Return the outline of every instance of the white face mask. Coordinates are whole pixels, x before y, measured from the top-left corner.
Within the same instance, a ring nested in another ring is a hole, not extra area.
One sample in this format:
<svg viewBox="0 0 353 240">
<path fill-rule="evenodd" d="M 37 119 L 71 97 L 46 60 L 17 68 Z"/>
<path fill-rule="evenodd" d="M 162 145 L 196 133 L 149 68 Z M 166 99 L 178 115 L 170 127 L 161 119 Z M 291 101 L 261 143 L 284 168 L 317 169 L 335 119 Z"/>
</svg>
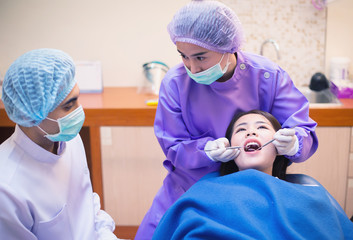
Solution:
<svg viewBox="0 0 353 240">
<path fill-rule="evenodd" d="M 77 136 L 81 129 L 85 119 L 85 115 L 82 106 L 77 107 L 74 111 L 63 117 L 56 120 L 50 118 L 46 118 L 46 119 L 57 122 L 60 130 L 59 133 L 53 134 L 49 134 L 43 130 L 43 129 L 38 126 L 37 127 L 45 133 L 46 133 L 45 137 L 54 142 L 69 141 L 75 137 Z"/>
<path fill-rule="evenodd" d="M 227 70 L 229 65 L 230 65 L 229 58 L 229 54 L 228 56 L 227 63 L 223 71 L 220 64 L 224 56 L 224 53 L 220 61 L 215 65 L 211 67 L 204 71 L 197 73 L 193 74 L 184 64 L 184 66 L 190 78 L 191 78 L 198 83 L 202 84 L 209 85 L 216 81 L 217 80 L 222 77 Z"/>
</svg>

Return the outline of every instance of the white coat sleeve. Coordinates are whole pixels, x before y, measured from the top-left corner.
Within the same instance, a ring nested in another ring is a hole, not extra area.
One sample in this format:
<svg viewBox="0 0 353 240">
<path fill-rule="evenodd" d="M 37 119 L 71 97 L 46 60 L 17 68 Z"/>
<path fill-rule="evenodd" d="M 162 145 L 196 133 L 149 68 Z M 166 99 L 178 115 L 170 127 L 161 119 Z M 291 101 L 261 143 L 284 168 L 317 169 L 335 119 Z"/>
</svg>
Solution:
<svg viewBox="0 0 353 240">
<path fill-rule="evenodd" d="M 95 230 L 97 237 L 98 240 L 113 240 L 118 239 L 113 232 L 114 232 L 115 227 L 115 223 L 111 216 L 108 214 L 103 210 L 101 210 L 100 202 L 100 198 L 98 194 L 94 193 L 93 194 L 94 209 L 95 215 Z"/>
<path fill-rule="evenodd" d="M 30 210 L 27 205 L 25 200 L 20 197 L 8 186 L 4 184 L 0 184 L 0 204 L 1 202 L 0 211 L 0 239 L 13 240 L 23 239 L 30 240 L 37 240 L 37 237 L 30 231 L 33 227 L 34 222 L 32 218 Z"/>
</svg>

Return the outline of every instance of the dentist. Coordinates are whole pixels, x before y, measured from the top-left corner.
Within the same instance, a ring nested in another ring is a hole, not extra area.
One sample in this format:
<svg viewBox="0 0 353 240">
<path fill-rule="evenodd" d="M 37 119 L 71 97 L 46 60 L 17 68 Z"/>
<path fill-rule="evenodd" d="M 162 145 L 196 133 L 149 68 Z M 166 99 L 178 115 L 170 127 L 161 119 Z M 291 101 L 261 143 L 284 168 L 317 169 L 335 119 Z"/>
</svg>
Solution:
<svg viewBox="0 0 353 240">
<path fill-rule="evenodd" d="M 2 98 L 7 113 L 10 119 L 16 123 L 15 131 L 12 136 L 0 145 L 0 231 L 1 239 L 14 240 L 22 239 L 31 240 L 72 240 L 117 239 L 113 233 L 115 226 L 113 219 L 105 212 L 100 209 L 100 200 L 98 195 L 92 192 L 89 171 L 87 165 L 85 151 L 79 133 L 85 119 L 84 111 L 78 100 L 79 96 L 79 88 L 74 77 L 75 73 L 75 67 L 72 59 L 64 52 L 53 49 L 38 49 L 26 53 L 18 58 L 10 67 L 5 75 Z"/>
<path fill-rule="evenodd" d="M 309 103 L 293 83 L 287 72 L 271 61 L 261 56 L 241 51 L 241 47 L 244 41 L 244 36 L 241 24 L 235 13 L 225 5 L 217 1 L 204 1 L 192 1 L 177 12 L 168 26 L 168 32 L 183 62 L 169 70 L 162 82 L 160 89 L 159 98 L 154 127 L 155 134 L 164 152 L 166 158 L 163 164 L 168 173 L 148 212 L 145 216 L 136 235 L 136 239 L 150 239 L 156 226 L 166 210 L 187 190 L 198 180 L 208 173 L 218 170 L 222 162 L 227 162 L 236 158 L 239 153 L 238 149 L 226 149 L 230 142 L 224 137 L 228 124 L 235 113 L 257 109 L 271 113 L 281 124 L 283 129 L 276 132 L 274 144 L 278 154 L 283 155 L 292 162 L 302 162 L 309 158 L 317 150 L 318 142 L 315 132 L 316 123 L 309 116 Z M 296 125 L 296 129 L 287 129 Z"/>
</svg>

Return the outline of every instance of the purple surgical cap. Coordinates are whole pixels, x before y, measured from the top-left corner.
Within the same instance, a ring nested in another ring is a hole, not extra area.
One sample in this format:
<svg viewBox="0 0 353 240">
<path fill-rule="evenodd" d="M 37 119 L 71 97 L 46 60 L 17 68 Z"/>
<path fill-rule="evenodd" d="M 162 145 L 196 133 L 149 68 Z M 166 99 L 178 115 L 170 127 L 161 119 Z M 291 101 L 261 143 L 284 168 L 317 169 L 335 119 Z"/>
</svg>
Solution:
<svg viewBox="0 0 353 240">
<path fill-rule="evenodd" d="M 36 49 L 28 52 L 19 57 L 9 68 L 4 78 L 2 99 L 4 103 L 6 112 L 12 121 L 22 126 L 29 127 L 35 126 L 45 119 L 49 113 L 56 109 L 72 90 L 76 83 L 75 76 L 75 67 L 72 58 L 62 51 L 53 49 Z"/>
<path fill-rule="evenodd" d="M 244 36 L 241 24 L 235 13 L 228 7 L 217 1 L 192 1 L 180 9 L 174 16 L 167 29 L 174 44 L 177 42 L 184 42 L 194 44 L 212 51 L 223 53 L 228 52 L 233 53 L 239 50 L 244 41 Z"/>
</svg>

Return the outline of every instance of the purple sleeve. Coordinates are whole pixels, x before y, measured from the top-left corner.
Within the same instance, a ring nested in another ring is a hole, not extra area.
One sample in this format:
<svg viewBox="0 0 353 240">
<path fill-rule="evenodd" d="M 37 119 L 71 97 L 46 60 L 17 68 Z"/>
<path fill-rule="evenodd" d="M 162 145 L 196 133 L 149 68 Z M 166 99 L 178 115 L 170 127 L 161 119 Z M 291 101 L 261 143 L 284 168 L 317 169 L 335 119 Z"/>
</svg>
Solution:
<svg viewBox="0 0 353 240">
<path fill-rule="evenodd" d="M 218 168 L 219 164 L 209 159 L 203 150 L 204 147 L 207 141 L 214 140 L 208 132 L 196 137 L 192 137 L 189 133 L 183 118 L 183 116 L 179 100 L 179 91 L 177 86 L 174 82 L 164 81 L 163 82 L 160 89 L 159 99 L 154 126 L 155 134 L 167 159 L 174 167 L 185 170 L 189 170 L 200 169 L 192 175 L 194 176 L 200 174 L 200 177 L 209 172 Z M 205 171 L 199 170 L 203 167 Z M 168 165 L 165 161 L 164 166 Z"/>
<path fill-rule="evenodd" d="M 291 127 L 295 125 L 299 126 L 295 128 L 299 143 L 299 151 L 293 156 L 285 156 L 293 162 L 302 162 L 306 160 L 314 154 L 318 147 L 318 140 L 315 131 L 316 125 L 318 124 L 309 117 L 309 103 L 305 97 L 294 85 L 288 74 L 285 71 L 281 70 L 276 79 L 274 88 L 275 90 L 275 98 L 272 105 L 272 109 L 271 113 L 275 116 L 282 125 L 283 128 Z"/>
</svg>

